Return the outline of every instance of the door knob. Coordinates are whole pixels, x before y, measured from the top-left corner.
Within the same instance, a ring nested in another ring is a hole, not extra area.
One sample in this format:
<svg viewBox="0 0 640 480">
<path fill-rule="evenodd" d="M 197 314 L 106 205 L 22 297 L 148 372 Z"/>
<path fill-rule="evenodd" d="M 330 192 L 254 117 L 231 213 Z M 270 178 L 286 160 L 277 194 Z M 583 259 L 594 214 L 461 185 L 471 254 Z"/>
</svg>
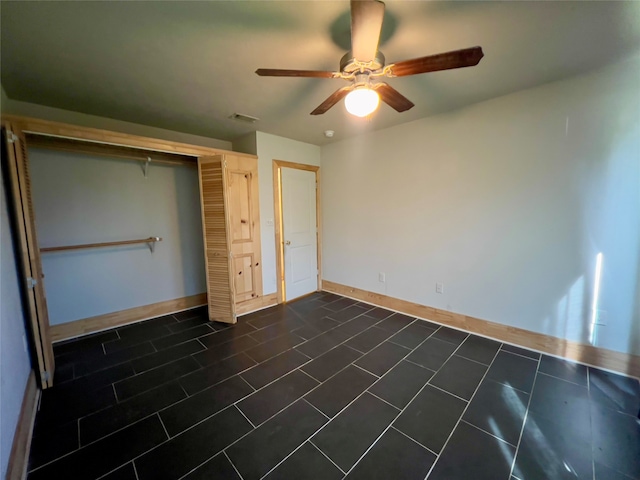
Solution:
<svg viewBox="0 0 640 480">
<path fill-rule="evenodd" d="M 287 245 L 287 246 L 291 244 L 291 241 L 287 240 L 286 242 L 285 240 L 285 245 Z"/>
</svg>

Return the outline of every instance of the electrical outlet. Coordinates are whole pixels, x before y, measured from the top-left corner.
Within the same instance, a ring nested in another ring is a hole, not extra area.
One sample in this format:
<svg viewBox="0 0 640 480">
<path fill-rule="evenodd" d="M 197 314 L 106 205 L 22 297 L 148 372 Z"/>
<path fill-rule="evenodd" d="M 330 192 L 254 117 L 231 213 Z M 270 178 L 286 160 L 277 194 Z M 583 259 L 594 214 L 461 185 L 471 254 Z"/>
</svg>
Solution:
<svg viewBox="0 0 640 480">
<path fill-rule="evenodd" d="M 443 283 L 438 283 L 440 282 L 436 283 L 436 293 L 441 294 L 442 294 L 444 290 L 444 286 Z"/>
<path fill-rule="evenodd" d="M 379 272 L 379 282 L 384 283 L 386 282 L 386 274 L 382 272 Z"/>
<path fill-rule="evenodd" d="M 266 225 L 269 226 L 274 226 L 274 220 L 272 219 L 267 219 L 266 221 Z"/>
</svg>

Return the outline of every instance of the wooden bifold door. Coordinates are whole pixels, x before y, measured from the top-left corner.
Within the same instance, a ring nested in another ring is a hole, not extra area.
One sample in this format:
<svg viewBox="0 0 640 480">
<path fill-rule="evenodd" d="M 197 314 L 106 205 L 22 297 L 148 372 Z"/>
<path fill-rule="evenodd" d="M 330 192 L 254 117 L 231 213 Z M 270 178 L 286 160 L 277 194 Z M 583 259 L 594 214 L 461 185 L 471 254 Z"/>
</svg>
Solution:
<svg viewBox="0 0 640 480">
<path fill-rule="evenodd" d="M 227 154 L 208 157 L 200 157 L 198 161 L 206 268 L 209 319 L 229 323 L 235 323 L 237 310 L 250 311 L 252 302 L 258 304 L 262 295 L 262 278 L 257 159 L 248 157 Z"/>
</svg>

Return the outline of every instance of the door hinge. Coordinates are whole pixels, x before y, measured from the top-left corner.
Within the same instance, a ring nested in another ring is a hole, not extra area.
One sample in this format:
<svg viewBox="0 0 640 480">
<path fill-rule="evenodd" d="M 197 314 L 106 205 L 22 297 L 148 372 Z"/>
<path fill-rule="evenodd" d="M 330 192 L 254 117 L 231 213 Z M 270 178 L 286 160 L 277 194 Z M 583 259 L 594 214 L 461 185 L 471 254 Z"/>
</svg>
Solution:
<svg viewBox="0 0 640 480">
<path fill-rule="evenodd" d="M 43 371 L 42 373 L 42 377 L 45 382 L 47 382 L 51 379 L 50 372 L 48 371 Z"/>
<path fill-rule="evenodd" d="M 27 280 L 27 285 L 29 289 L 33 289 L 37 284 L 37 280 L 36 280 L 32 277 L 28 277 Z"/>
<path fill-rule="evenodd" d="M 6 132 L 7 142 L 10 143 L 14 143 L 19 140 L 18 136 L 10 130 L 7 130 Z"/>
</svg>

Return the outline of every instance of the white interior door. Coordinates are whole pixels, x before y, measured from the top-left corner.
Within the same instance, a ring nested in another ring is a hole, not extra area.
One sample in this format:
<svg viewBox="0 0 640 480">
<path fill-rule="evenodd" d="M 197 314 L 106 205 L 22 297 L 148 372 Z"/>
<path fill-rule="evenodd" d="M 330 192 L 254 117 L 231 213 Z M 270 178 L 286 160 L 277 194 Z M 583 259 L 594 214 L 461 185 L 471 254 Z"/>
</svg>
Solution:
<svg viewBox="0 0 640 480">
<path fill-rule="evenodd" d="M 315 172 L 311 171 L 283 167 L 281 170 L 284 254 L 285 280 L 285 293 L 287 301 L 318 290 L 317 242 L 316 189 L 316 179 Z"/>
</svg>

